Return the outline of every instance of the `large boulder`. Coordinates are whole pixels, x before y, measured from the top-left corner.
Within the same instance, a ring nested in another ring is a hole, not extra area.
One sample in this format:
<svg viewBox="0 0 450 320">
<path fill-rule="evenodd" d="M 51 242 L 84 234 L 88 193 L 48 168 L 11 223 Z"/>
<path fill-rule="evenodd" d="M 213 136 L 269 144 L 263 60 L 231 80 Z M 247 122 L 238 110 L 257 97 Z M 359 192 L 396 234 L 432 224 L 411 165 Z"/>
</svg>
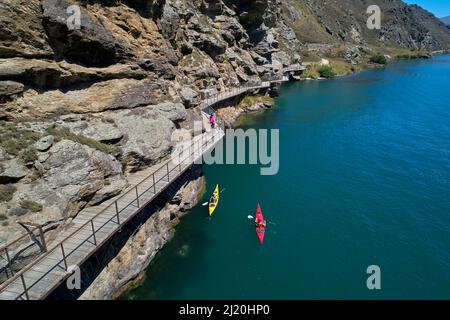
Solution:
<svg viewBox="0 0 450 320">
<path fill-rule="evenodd" d="M 218 64 L 217 66 L 211 57 L 198 49 L 194 48 L 192 53 L 183 57 L 180 63 L 180 68 L 179 68 L 181 75 L 179 75 L 177 79 L 179 83 L 188 86 L 193 86 L 202 89 L 209 89 L 217 84 L 217 81 L 221 75 L 218 69 Z"/>
<path fill-rule="evenodd" d="M 223 16 L 225 15 L 221 15 L 215 17 L 213 25 L 216 29 L 221 30 L 226 30 L 231 33 L 236 42 L 240 42 L 242 40 L 246 41 L 247 39 L 248 41 L 248 36 L 245 29 L 242 26 L 237 20 L 235 17 Z"/>
<path fill-rule="evenodd" d="M 225 53 L 227 47 L 227 43 L 216 35 L 214 34 L 200 33 L 196 31 L 191 31 L 188 35 L 194 45 L 206 53 L 214 59 L 219 55 Z"/>
<path fill-rule="evenodd" d="M 259 26 L 264 23 L 266 18 L 267 14 L 265 14 L 269 6 L 269 0 L 225 0 L 224 2 L 229 6 L 236 8 L 236 12 L 239 16 L 239 20 L 242 25 L 247 29 L 251 30 Z"/>
<path fill-rule="evenodd" d="M 120 131 L 124 133 L 124 137 L 121 142 L 121 147 L 123 151 L 123 157 L 130 171 L 135 171 L 141 168 L 155 164 L 161 159 L 169 154 L 172 148 L 171 139 L 172 133 L 175 128 L 174 121 L 182 120 L 186 115 L 183 105 L 179 104 L 163 104 L 156 106 L 139 107 L 132 110 L 123 110 L 105 113 L 105 115 L 113 119 Z"/>
<path fill-rule="evenodd" d="M 54 145 L 51 149 L 50 155 L 43 165 L 45 169 L 42 178 L 22 187 L 15 193 L 13 201 L 19 203 L 23 200 L 31 200 L 43 205 L 45 214 L 36 214 L 29 218 L 38 223 L 43 223 L 51 219 L 64 218 L 76 215 L 80 210 L 89 204 L 96 204 L 121 192 L 126 187 L 127 183 L 122 174 L 122 165 L 112 156 L 78 143 L 68 140 L 62 140 Z"/>
<path fill-rule="evenodd" d="M 117 64 L 109 67 L 101 68 L 90 68 L 75 64 L 72 64 L 64 61 L 58 62 L 47 60 L 16 58 L 10 59 L 0 59 L 0 80 L 13 80 L 27 85 L 32 87 L 45 88 L 55 88 L 64 87 L 80 83 L 89 83 L 114 79 L 132 78 L 133 79 L 143 79 L 148 74 L 137 65 L 129 64 Z"/>
<path fill-rule="evenodd" d="M 56 121 L 57 126 L 68 128 L 72 132 L 79 135 L 91 138 L 100 142 L 107 143 L 115 143 L 122 140 L 123 134 L 112 119 L 103 119 L 100 117 L 88 117 L 90 118 L 80 117 L 79 119 L 72 121 L 64 121 L 68 118 L 61 117 L 60 120 Z"/>
<path fill-rule="evenodd" d="M 53 52 L 47 41 L 46 33 L 42 24 L 42 14 L 39 0 L 2 0 L 0 3 L 0 58 L 17 56 L 28 57 L 41 57 L 52 58 Z"/>
<path fill-rule="evenodd" d="M 35 149 L 42 152 L 47 151 L 54 143 L 54 136 L 50 135 L 48 135 L 41 138 L 35 143 L 34 144 Z"/>
<path fill-rule="evenodd" d="M 228 45 L 219 34 L 216 30 L 211 27 L 210 21 L 204 18 L 200 19 L 197 15 L 190 17 L 187 27 L 186 32 L 186 36 L 192 44 L 207 54 L 214 59 L 216 57 L 224 53 Z"/>
<path fill-rule="evenodd" d="M 105 66 L 119 62 L 123 57 L 131 54 L 128 49 L 120 42 L 114 36 L 98 19 L 90 14 L 90 12 L 83 7 L 79 6 L 81 12 L 80 27 L 73 30 L 69 30 L 67 22 L 72 14 L 67 12 L 67 8 L 76 2 L 69 0 L 41 0 L 43 12 L 43 23 L 49 37 L 49 41 L 58 56 L 65 57 L 90 65 Z"/>
<path fill-rule="evenodd" d="M 24 85 L 20 83 L 12 81 L 0 81 L 0 103 L 3 103 L 11 99 L 22 94 L 24 90 Z"/>
<path fill-rule="evenodd" d="M 74 90 L 66 92 L 59 90 L 55 90 L 47 91 L 41 94 L 29 95 L 23 97 L 16 100 L 16 104 L 25 110 L 27 115 L 36 116 L 40 116 L 53 114 L 78 113 L 93 113 L 116 109 L 129 109 L 144 105 L 156 104 L 161 99 L 168 97 L 168 89 L 163 81 L 156 81 L 149 78 L 144 80 L 126 79 L 117 79 L 96 83 L 84 89 Z"/>
<path fill-rule="evenodd" d="M 183 102 L 187 107 L 191 107 L 197 104 L 198 94 L 197 92 L 189 87 L 183 87 L 180 92 L 180 95 Z"/>
<path fill-rule="evenodd" d="M 78 2 L 70 0 L 42 0 L 43 16 L 43 22 L 51 44 L 58 57 L 67 59 L 91 66 L 107 66 L 126 61 L 133 61 L 137 62 L 143 59 L 150 59 L 155 62 L 155 71 L 161 75 L 173 73 L 172 65 L 177 65 L 177 56 L 171 47 L 158 31 L 156 24 L 153 20 L 140 15 L 137 10 L 123 3 L 111 1 L 108 5 L 85 4 L 79 6 L 81 13 L 80 27 L 72 29 L 68 28 L 67 22 L 71 14 L 66 11 L 69 6 Z"/>
<path fill-rule="evenodd" d="M 179 122 L 185 120 L 186 120 L 187 114 L 187 113 L 183 105 L 184 104 L 178 103 L 164 102 L 152 107 L 156 109 L 155 110 L 168 119 L 174 122 Z"/>
<path fill-rule="evenodd" d="M 70 73 L 60 68 L 57 63 L 49 60 L 28 59 L 22 58 L 13 58 L 9 59 L 0 59 L 0 80 L 9 80 L 18 81 L 25 84 L 39 87 L 52 86 L 61 86 L 61 78 L 71 75 Z"/>
<path fill-rule="evenodd" d="M 0 183 L 2 184 L 16 182 L 20 180 L 26 176 L 28 172 L 27 168 L 17 159 L 10 159 L 12 160 L 2 161 L 0 165 Z"/>
</svg>

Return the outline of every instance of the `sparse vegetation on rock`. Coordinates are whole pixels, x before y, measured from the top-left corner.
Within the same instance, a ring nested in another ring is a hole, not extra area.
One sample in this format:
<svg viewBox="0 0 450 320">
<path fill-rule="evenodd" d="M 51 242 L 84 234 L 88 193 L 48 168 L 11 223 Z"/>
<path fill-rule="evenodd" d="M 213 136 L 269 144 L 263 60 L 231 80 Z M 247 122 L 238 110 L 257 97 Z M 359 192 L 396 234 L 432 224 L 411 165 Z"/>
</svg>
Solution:
<svg viewBox="0 0 450 320">
<path fill-rule="evenodd" d="M 28 200 L 23 200 L 20 202 L 20 206 L 23 208 L 28 210 L 32 212 L 38 212 L 42 211 L 43 207 L 42 205 L 34 201 Z"/>
<path fill-rule="evenodd" d="M 253 96 L 247 96 L 242 99 L 238 105 L 238 108 L 249 108 L 259 103 L 262 103 L 271 106 L 274 104 L 274 100 L 272 97 L 263 95 L 255 95 Z"/>
<path fill-rule="evenodd" d="M 26 163 L 32 163 L 38 159 L 37 150 L 33 147 L 27 147 L 20 155 L 21 159 Z"/>
<path fill-rule="evenodd" d="M 112 154 L 118 154 L 122 151 L 119 147 L 105 144 L 91 138 L 76 134 L 70 131 L 70 129 L 62 127 L 63 128 L 49 127 L 47 130 L 49 134 L 54 136 L 60 140 L 65 139 L 73 141 L 90 147 L 105 153 Z"/>
<path fill-rule="evenodd" d="M 10 184 L 6 185 L 0 185 L 0 202 L 6 202 L 11 200 L 16 190 L 16 188 L 14 185 Z"/>
<path fill-rule="evenodd" d="M 41 137 L 38 133 L 18 127 L 17 124 L 12 122 L 0 121 L 0 145 L 8 154 L 12 155 L 17 156 L 27 148 L 37 141 Z"/>
</svg>

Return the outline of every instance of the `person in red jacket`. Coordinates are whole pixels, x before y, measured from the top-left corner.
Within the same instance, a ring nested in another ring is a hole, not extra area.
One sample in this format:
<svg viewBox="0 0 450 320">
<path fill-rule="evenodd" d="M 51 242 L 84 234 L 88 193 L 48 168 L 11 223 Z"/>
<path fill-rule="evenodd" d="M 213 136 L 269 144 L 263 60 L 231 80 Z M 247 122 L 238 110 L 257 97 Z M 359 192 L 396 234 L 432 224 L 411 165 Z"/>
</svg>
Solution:
<svg viewBox="0 0 450 320">
<path fill-rule="evenodd" d="M 260 221 L 259 219 L 255 219 L 255 224 L 257 228 L 266 228 L 266 221 L 262 220 L 264 221 Z"/>
<path fill-rule="evenodd" d="M 212 128 L 216 127 L 215 126 L 215 118 L 214 114 L 211 114 L 209 118 L 209 121 Z"/>
</svg>

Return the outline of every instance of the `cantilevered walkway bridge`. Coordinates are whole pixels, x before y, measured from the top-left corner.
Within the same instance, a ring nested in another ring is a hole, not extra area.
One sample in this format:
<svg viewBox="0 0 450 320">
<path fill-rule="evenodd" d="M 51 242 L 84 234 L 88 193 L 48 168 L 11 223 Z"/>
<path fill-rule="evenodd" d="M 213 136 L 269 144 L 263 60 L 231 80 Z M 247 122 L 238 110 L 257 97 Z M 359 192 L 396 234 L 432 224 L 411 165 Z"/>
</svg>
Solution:
<svg viewBox="0 0 450 320">
<path fill-rule="evenodd" d="M 184 149 L 174 154 L 168 159 L 150 172 L 146 171 L 133 174 L 132 186 L 120 196 L 110 200 L 98 206 L 82 210 L 72 222 L 71 226 L 60 234 L 58 238 L 50 244 L 49 249 L 45 246 L 43 253 L 15 274 L 11 267 L 8 274 L 8 264 L 11 265 L 11 257 L 15 254 L 13 245 L 6 245 L 0 248 L 0 257 L 7 263 L 2 267 L 7 271 L 8 279 L 0 285 L 0 300 L 29 300 L 44 299 L 54 290 L 69 277 L 73 266 L 80 266 L 99 249 L 127 223 L 188 169 L 215 146 L 225 135 L 225 124 L 218 118 L 218 125 L 214 128 L 209 128 L 201 134 L 194 137 Z M 252 84 L 246 84 L 203 100 L 200 106 L 204 118 L 214 110 L 210 108 L 218 103 L 252 90 L 268 88 L 274 83 L 290 81 L 286 73 L 303 70 L 300 65 L 295 65 L 283 69 L 283 75 L 279 78 Z"/>
</svg>

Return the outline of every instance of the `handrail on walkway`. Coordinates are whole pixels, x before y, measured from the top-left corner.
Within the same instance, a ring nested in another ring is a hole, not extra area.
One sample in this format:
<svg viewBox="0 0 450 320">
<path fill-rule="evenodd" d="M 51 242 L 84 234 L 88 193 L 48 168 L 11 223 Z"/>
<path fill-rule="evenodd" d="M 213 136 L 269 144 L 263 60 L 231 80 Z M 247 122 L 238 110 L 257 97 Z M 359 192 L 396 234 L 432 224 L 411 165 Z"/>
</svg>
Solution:
<svg viewBox="0 0 450 320">
<path fill-rule="evenodd" d="M 30 299 L 30 291 L 49 274 L 62 265 L 67 274 L 69 270 L 68 258 L 89 241 L 96 249 L 85 254 L 80 263 L 84 262 L 93 252 L 119 230 L 121 226 L 133 217 L 171 183 L 171 175 L 176 171 L 173 181 L 195 162 L 195 157 L 205 152 L 215 144 L 215 139 L 224 137 L 225 123 L 220 119 L 216 119 L 221 129 L 213 131 L 212 138 L 209 131 L 201 135 L 201 141 L 194 139 L 189 146 L 189 152 L 188 157 L 181 158 L 187 148 L 178 153 L 178 164 L 171 169 L 169 164 L 173 158 L 166 161 L 153 172 L 136 185 L 125 192 L 110 204 L 105 207 L 67 236 L 4 282 L 0 286 L 0 295 L 12 284 L 20 279 L 22 288 L 15 299 Z M 253 83 L 247 83 L 225 92 L 215 94 L 204 100 L 201 105 L 203 111 L 212 110 L 211 106 L 218 102 L 243 93 L 250 90 L 270 87 L 271 83 L 287 81 L 290 79 L 284 73 L 302 69 L 301 65 L 294 65 L 283 69 L 283 75 L 279 77 Z M 52 267 L 31 283 L 27 283 L 25 274 L 55 252 L 62 256 Z M 11 268 L 11 261 L 8 248 L 29 235 L 25 234 L 10 243 L 0 247 L 0 251 L 6 252 L 8 264 Z M 109 232 L 105 231 L 108 236 L 99 242 L 98 236 L 112 221 L 117 226 Z M 103 214 L 109 214 L 113 214 L 97 228 L 95 224 L 95 219 L 99 220 Z M 121 216 L 131 206 L 137 207 L 128 218 Z M 69 248 L 69 245 L 65 246 L 70 240 L 81 241 L 73 248 Z M 81 239 L 75 236 L 89 229 L 89 235 Z M 157 184 L 166 180 L 168 180 L 162 188 L 157 191 Z M 153 193 L 146 201 L 143 195 Z M 149 187 L 143 187 L 145 183 L 150 181 Z M 133 193 L 134 197 L 129 200 L 125 200 Z M 47 290 L 51 291 L 59 282 Z M 126 204 L 121 204 L 123 199 Z M 188 164 L 183 164 L 188 160 Z M 157 177 L 159 172 L 161 176 Z M 194 157 L 193 161 L 189 160 Z"/>
<path fill-rule="evenodd" d="M 169 163 L 173 161 L 173 157 L 162 165 L 155 171 L 130 189 L 112 203 L 88 220 L 74 231 L 63 239 L 34 261 L 25 267 L 0 286 L 0 292 L 4 291 L 13 281 L 20 278 L 23 292 L 19 293 L 16 299 L 30 299 L 29 291 L 50 273 L 63 265 L 64 269 L 67 273 L 69 266 L 67 260 L 72 255 L 82 246 L 88 241 L 92 241 L 96 248 L 105 242 L 109 237 L 103 240 L 101 244 L 96 239 L 97 234 L 107 225 L 111 222 L 117 223 L 117 228 L 110 235 L 114 234 L 120 226 L 124 224 L 135 215 L 132 215 L 125 220 L 121 220 L 121 213 L 136 203 L 138 209 L 146 205 L 140 203 L 141 197 L 149 191 L 153 190 L 153 194 L 147 203 L 154 199 L 165 187 L 158 191 L 157 184 L 166 179 L 169 185 L 172 172 L 177 171 L 178 175 L 175 178 L 194 163 L 196 157 L 204 152 L 214 144 L 216 138 L 221 137 L 223 131 L 215 130 L 211 137 L 205 137 L 203 133 L 200 139 L 194 140 L 189 146 L 178 153 L 178 165 L 170 168 Z M 51 254 L 58 251 L 61 255 L 61 259 L 55 262 L 53 267 L 51 268 L 30 284 L 26 284 L 25 273 Z M 92 232 L 74 248 L 68 249 L 65 244 L 82 230 L 86 231 L 86 227 L 90 227 Z M 94 221 L 103 213 L 112 209 L 116 212 L 99 227 L 95 227 Z M 135 192 L 135 196 L 132 200 L 127 202 L 123 206 L 119 201 L 132 192 Z M 152 181 L 151 185 L 143 190 L 139 190 L 139 187 L 148 180 Z M 189 148 L 189 154 L 183 158 L 180 156 Z M 158 178 L 157 173 L 162 171 L 163 175 Z M 136 213 L 141 211 L 137 209 Z"/>
</svg>

